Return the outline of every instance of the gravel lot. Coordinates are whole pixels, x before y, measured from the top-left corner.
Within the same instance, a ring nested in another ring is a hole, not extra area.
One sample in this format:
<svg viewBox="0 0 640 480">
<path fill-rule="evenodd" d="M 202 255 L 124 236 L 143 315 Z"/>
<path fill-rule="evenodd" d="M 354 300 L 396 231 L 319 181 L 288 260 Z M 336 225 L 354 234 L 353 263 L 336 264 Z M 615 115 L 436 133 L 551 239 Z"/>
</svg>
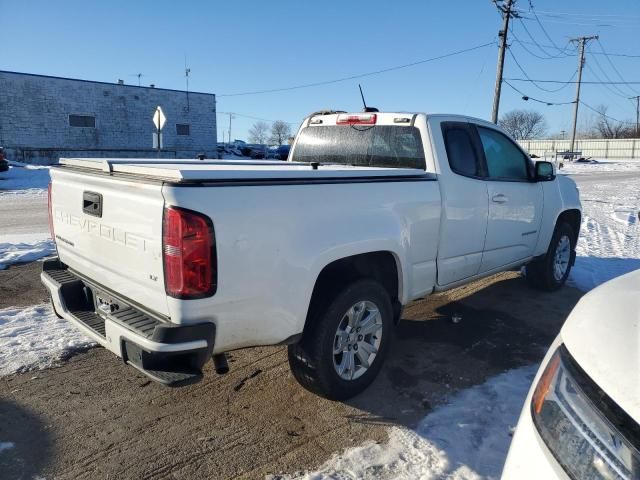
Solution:
<svg viewBox="0 0 640 480">
<path fill-rule="evenodd" d="M 517 273 L 505 273 L 411 304 L 405 311 L 389 361 L 372 387 L 354 400 L 344 403 L 327 401 L 314 396 L 300 388 L 289 373 L 285 347 L 247 349 L 231 354 L 231 373 L 218 377 L 209 365 L 203 383 L 175 390 L 152 383 L 104 349 L 96 348 L 67 360 L 59 367 L 0 378 L 0 440 L 13 442 L 16 446 L 0 455 L 0 479 L 41 477 L 67 479 L 124 478 L 255 478 L 312 469 L 346 447 L 360 445 L 366 440 L 385 441 L 387 425 L 412 426 L 454 392 L 479 384 L 505 370 L 538 362 L 582 292 L 568 287 L 549 295 L 529 289 Z M 0 270 L 0 307 L 38 304 L 48 297 L 39 282 L 39 262 Z M 456 325 L 449 320 L 452 313 L 462 314 L 462 321 Z"/>
</svg>

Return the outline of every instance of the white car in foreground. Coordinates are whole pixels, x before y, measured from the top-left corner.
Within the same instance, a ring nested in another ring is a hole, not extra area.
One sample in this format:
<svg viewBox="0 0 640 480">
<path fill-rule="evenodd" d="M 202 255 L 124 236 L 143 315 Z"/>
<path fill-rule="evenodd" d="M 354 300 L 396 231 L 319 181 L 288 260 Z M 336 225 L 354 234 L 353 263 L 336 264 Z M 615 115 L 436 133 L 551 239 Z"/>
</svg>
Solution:
<svg viewBox="0 0 640 480">
<path fill-rule="evenodd" d="M 640 479 L 640 269 L 611 281 L 593 290 L 582 298 L 570 315 L 543 362 L 527 398 L 513 439 L 502 476 L 503 480 L 516 479 Z"/>
</svg>

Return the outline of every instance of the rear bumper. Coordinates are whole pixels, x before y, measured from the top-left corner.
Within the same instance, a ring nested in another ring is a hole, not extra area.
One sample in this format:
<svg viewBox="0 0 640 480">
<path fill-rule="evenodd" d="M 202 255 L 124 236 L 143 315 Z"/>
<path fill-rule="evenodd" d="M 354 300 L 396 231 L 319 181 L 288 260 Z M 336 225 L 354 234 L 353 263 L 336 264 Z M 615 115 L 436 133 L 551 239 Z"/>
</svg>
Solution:
<svg viewBox="0 0 640 480">
<path fill-rule="evenodd" d="M 91 338 L 155 381 L 172 386 L 178 386 L 199 381 L 202 377 L 202 367 L 211 356 L 213 350 L 216 327 L 210 322 L 192 325 L 175 325 L 142 310 L 116 294 L 75 274 L 57 259 L 44 261 L 41 280 L 51 294 L 53 307 L 58 315 L 69 321 Z"/>
</svg>

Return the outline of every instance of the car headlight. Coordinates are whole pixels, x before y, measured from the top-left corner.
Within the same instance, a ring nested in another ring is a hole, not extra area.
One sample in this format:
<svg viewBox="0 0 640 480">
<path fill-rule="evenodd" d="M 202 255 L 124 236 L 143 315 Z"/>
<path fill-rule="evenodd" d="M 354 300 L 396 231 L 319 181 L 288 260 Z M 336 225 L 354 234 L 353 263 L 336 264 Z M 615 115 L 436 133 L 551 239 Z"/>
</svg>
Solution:
<svg viewBox="0 0 640 480">
<path fill-rule="evenodd" d="M 531 410 L 534 422 L 541 437 L 556 459 L 571 478 L 580 480 L 611 479 L 640 479 L 640 426 L 595 384 L 574 360 L 564 346 L 560 346 L 550 360 L 538 382 L 532 398 Z"/>
</svg>

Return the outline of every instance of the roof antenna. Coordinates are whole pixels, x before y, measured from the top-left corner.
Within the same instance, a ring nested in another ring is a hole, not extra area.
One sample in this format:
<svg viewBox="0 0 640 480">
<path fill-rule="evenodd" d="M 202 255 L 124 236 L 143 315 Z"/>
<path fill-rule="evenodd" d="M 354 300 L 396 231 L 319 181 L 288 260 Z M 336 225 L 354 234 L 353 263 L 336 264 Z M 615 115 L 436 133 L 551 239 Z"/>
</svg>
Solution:
<svg viewBox="0 0 640 480">
<path fill-rule="evenodd" d="M 363 112 L 379 112 L 379 110 L 377 108 L 373 107 L 368 107 L 366 104 L 365 98 L 364 97 L 362 88 L 360 84 L 358 84 L 362 100 L 364 108 L 363 107 Z"/>
</svg>

